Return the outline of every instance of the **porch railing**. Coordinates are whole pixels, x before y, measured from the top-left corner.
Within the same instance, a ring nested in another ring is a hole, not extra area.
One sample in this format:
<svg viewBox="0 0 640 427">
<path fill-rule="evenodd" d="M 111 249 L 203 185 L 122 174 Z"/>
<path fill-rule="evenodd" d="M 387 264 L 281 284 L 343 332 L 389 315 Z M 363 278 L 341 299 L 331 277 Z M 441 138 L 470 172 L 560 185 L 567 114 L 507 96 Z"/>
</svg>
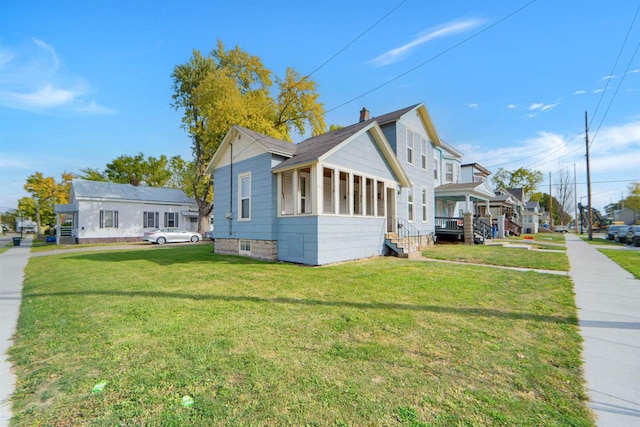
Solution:
<svg viewBox="0 0 640 427">
<path fill-rule="evenodd" d="M 514 235 L 518 236 L 522 234 L 522 226 L 521 226 L 507 218 L 505 220 L 505 228 L 510 231 L 508 232 L 512 235 Z"/>
<path fill-rule="evenodd" d="M 435 217 L 435 228 L 436 234 L 440 232 L 450 233 L 457 234 L 463 234 L 464 230 L 464 222 L 463 218 L 457 217 Z"/>
<path fill-rule="evenodd" d="M 420 246 L 420 231 L 405 219 L 401 218 L 388 217 L 386 221 L 392 222 L 395 226 L 395 232 L 397 235 L 397 239 L 399 246 L 400 246 L 409 252 L 414 252 L 418 250 Z"/>
<path fill-rule="evenodd" d="M 487 220 L 480 218 L 474 218 L 473 223 L 474 237 L 476 236 L 481 237 L 483 243 L 486 239 L 492 239 L 492 227 Z"/>
<path fill-rule="evenodd" d="M 72 237 L 73 226 L 60 226 L 60 237 Z"/>
</svg>

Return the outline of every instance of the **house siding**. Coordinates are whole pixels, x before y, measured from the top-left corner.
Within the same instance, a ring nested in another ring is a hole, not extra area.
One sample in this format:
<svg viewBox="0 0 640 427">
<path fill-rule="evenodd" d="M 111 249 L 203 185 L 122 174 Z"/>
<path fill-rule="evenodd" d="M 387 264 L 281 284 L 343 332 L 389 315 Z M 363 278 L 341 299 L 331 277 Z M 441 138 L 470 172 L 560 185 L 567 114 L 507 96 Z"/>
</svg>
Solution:
<svg viewBox="0 0 640 427">
<path fill-rule="evenodd" d="M 233 181 L 230 187 L 230 165 L 224 166 L 215 170 L 214 177 L 214 238 L 233 239 L 276 240 L 275 219 L 277 194 L 276 175 L 271 172 L 272 163 L 277 161 L 270 153 L 264 154 L 232 164 Z M 251 220 L 239 220 L 238 203 L 238 176 L 251 172 Z M 227 212 L 231 212 L 231 219 L 226 218 Z M 231 201 L 231 211 L 229 210 Z"/>
<path fill-rule="evenodd" d="M 145 231 L 164 226 L 164 213 L 169 212 L 178 213 L 182 210 L 189 210 L 192 205 L 173 205 L 119 201 L 103 201 L 79 200 L 74 202 L 78 207 L 75 234 L 78 243 L 120 242 L 141 240 Z M 111 210 L 118 211 L 118 227 L 110 227 L 100 228 L 100 210 Z M 143 228 L 143 215 L 144 211 L 158 212 L 160 224 L 156 227 Z M 179 215 L 179 226 L 184 228 L 190 219 Z"/>
<path fill-rule="evenodd" d="M 429 138 L 426 130 L 416 111 L 410 111 L 398 121 L 385 125 L 382 129 L 385 135 L 394 149 L 398 160 L 413 184 L 414 204 L 413 203 L 414 219 L 412 225 L 422 234 L 432 234 L 435 230 L 435 211 L 433 165 L 433 153 L 434 147 Z M 407 188 L 402 188 L 400 194 L 397 195 L 397 208 L 396 217 L 408 220 L 408 198 L 409 192 Z M 413 164 L 407 162 L 407 130 L 412 131 L 414 135 L 413 158 Z M 422 187 L 428 188 L 427 218 L 422 218 L 421 199 L 421 191 Z M 427 139 L 427 156 L 426 169 L 422 169 L 421 158 L 421 138 Z"/>
<path fill-rule="evenodd" d="M 329 163 L 348 170 L 371 177 L 375 177 L 383 179 L 392 180 L 396 179 L 390 166 L 384 157 L 380 149 L 369 132 L 367 132 L 345 145 L 335 152 L 325 158 L 324 162 Z"/>
</svg>

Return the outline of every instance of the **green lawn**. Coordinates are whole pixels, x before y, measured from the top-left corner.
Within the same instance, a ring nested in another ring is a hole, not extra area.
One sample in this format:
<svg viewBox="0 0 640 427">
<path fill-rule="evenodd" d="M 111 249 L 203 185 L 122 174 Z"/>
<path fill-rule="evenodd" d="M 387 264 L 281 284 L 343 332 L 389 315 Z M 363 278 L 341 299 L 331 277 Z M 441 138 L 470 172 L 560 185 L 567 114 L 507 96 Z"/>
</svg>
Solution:
<svg viewBox="0 0 640 427">
<path fill-rule="evenodd" d="M 565 253 L 558 251 L 554 253 L 533 251 L 519 248 L 513 248 L 498 246 L 470 245 L 455 244 L 438 244 L 422 252 L 423 256 L 427 258 L 485 264 L 514 267 L 568 271 L 569 269 L 569 262 Z"/>
<path fill-rule="evenodd" d="M 599 249 L 599 251 L 603 253 L 628 271 L 633 274 L 636 279 L 640 279 L 640 251 L 615 250 L 613 249 Z"/>
<path fill-rule="evenodd" d="M 9 352 L 19 380 L 13 397 L 14 425 L 104 426 L 123 425 L 172 426 L 284 425 L 489 426 L 593 426 L 581 374 L 580 339 L 571 282 L 568 277 L 381 258 L 316 268 L 213 255 L 209 245 L 188 245 L 158 250 L 63 254 L 29 259 L 16 343 Z M 183 395 L 194 399 L 193 406 L 182 407 Z M 92 393 L 95 384 L 106 382 L 103 391 Z"/>
<path fill-rule="evenodd" d="M 588 236 L 586 234 L 584 235 L 580 235 L 580 238 L 587 243 L 593 245 L 619 246 L 624 246 L 624 243 L 622 243 L 616 242 L 612 240 L 608 240 L 604 238 L 597 237 L 593 237 L 592 240 L 588 240 Z"/>
</svg>

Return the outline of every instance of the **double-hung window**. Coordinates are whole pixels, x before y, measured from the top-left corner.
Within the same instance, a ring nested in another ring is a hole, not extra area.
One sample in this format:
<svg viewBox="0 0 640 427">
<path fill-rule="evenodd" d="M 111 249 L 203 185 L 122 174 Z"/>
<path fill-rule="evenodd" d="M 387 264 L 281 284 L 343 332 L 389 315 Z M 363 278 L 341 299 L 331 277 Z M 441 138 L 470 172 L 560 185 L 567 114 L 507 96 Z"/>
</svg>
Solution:
<svg viewBox="0 0 640 427">
<path fill-rule="evenodd" d="M 407 163 L 412 164 L 413 164 L 413 160 L 414 140 L 414 134 L 411 130 L 407 130 Z"/>
<path fill-rule="evenodd" d="M 415 219 L 414 206 L 414 187 L 410 185 L 408 192 L 408 220 L 410 221 L 414 221 Z"/>
<path fill-rule="evenodd" d="M 451 163 L 446 163 L 446 171 L 445 180 L 448 182 L 453 182 L 454 178 L 453 171 L 453 164 Z"/>
<path fill-rule="evenodd" d="M 165 212 L 164 215 L 164 226 L 167 227 L 178 227 L 179 225 L 179 220 L 178 218 L 179 216 L 177 212 Z"/>
<path fill-rule="evenodd" d="M 118 228 L 118 210 L 100 210 L 100 228 Z"/>
<path fill-rule="evenodd" d="M 421 203 L 422 219 L 423 223 L 428 221 L 427 211 L 428 203 L 428 198 L 427 200 L 428 194 L 428 190 L 426 187 L 422 187 L 421 190 Z"/>
<path fill-rule="evenodd" d="M 239 221 L 247 221 L 251 220 L 251 173 L 247 173 L 239 176 Z"/>
<path fill-rule="evenodd" d="M 143 214 L 143 227 L 146 228 L 156 228 L 160 227 L 159 222 L 159 212 L 145 211 Z"/>
<path fill-rule="evenodd" d="M 421 165 L 422 169 L 426 170 L 427 168 L 427 143 L 426 139 L 422 138 L 421 141 Z"/>
</svg>

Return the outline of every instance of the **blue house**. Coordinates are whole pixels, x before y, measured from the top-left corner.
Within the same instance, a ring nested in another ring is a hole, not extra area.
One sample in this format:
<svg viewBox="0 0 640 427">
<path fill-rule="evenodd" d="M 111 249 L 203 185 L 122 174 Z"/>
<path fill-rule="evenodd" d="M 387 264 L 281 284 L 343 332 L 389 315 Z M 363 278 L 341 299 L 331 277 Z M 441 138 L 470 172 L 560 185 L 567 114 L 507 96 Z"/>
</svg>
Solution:
<svg viewBox="0 0 640 427">
<path fill-rule="evenodd" d="M 243 255 L 261 259 L 286 261 L 311 265 L 319 265 L 387 254 L 406 256 L 433 242 L 434 237 L 434 168 L 438 167 L 433 154 L 447 147 L 440 140 L 424 104 L 419 104 L 373 118 L 363 109 L 358 123 L 293 144 L 270 137 L 239 126 L 232 126 L 206 169 L 214 177 L 214 233 L 216 253 Z"/>
</svg>

